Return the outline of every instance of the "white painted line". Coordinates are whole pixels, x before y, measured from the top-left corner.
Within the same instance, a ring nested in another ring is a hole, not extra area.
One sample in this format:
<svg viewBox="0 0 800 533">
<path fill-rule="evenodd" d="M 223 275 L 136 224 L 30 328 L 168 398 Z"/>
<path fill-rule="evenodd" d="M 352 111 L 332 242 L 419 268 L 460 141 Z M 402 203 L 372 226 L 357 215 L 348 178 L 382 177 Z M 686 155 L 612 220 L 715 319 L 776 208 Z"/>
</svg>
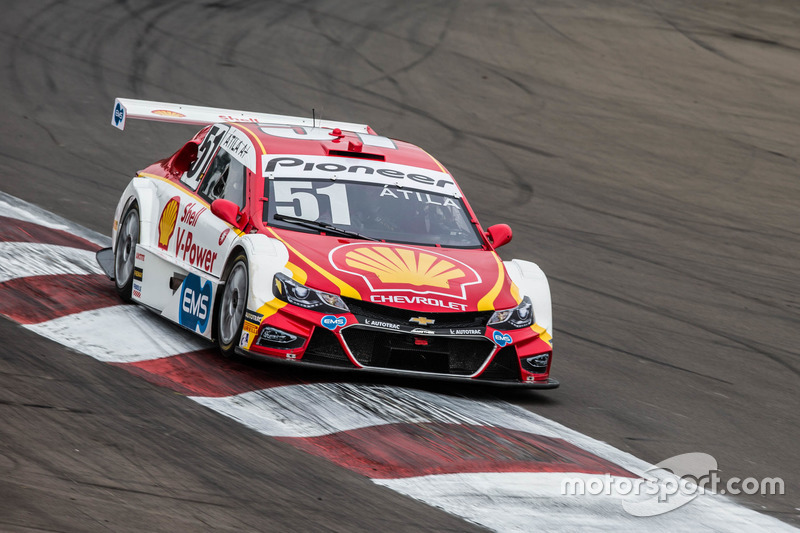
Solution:
<svg viewBox="0 0 800 533">
<path fill-rule="evenodd" d="M 45 337 L 104 362 L 129 363 L 155 359 L 211 347 L 211 343 L 168 322 L 164 319 L 140 307 L 129 305 L 121 305 L 64 316 L 47 322 L 22 326 Z"/>
<path fill-rule="evenodd" d="M 38 243 L 0 242 L 0 283 L 16 278 L 45 275 L 70 274 L 98 274 L 102 272 L 96 260 L 94 252 L 58 245 Z"/>
<path fill-rule="evenodd" d="M 478 473 L 474 474 L 449 474 L 397 479 L 373 479 L 374 483 L 391 489 L 495 531 L 512 532 L 546 531 L 551 532 L 596 531 L 621 532 L 636 531 L 691 532 L 703 531 L 726 532 L 775 531 L 797 531 L 788 524 L 738 505 L 727 498 L 711 494 L 702 494 L 683 506 L 661 515 L 645 517 L 636 517 L 626 513 L 621 503 L 622 498 L 630 498 L 626 493 L 592 494 L 576 496 L 562 494 L 562 483 L 565 478 L 582 479 L 587 484 L 593 479 L 607 480 L 606 476 L 564 473 Z"/>
<path fill-rule="evenodd" d="M 559 436 L 527 415 L 526 411 L 504 401 L 480 401 L 431 393 L 418 390 L 381 385 L 362 385 L 346 383 L 317 383 L 311 384 L 282 386 L 225 397 L 191 397 L 197 402 L 242 423 L 263 434 L 275 437 L 313 437 L 384 424 L 436 422 L 472 425 L 497 426 L 553 437 Z"/>
<path fill-rule="evenodd" d="M 47 227 L 66 231 L 103 247 L 111 246 L 111 241 L 109 237 L 93 231 L 43 209 L 35 205 L 0 191 L 0 215 L 41 225 Z M 109 228 L 111 223 L 109 220 Z"/>
</svg>

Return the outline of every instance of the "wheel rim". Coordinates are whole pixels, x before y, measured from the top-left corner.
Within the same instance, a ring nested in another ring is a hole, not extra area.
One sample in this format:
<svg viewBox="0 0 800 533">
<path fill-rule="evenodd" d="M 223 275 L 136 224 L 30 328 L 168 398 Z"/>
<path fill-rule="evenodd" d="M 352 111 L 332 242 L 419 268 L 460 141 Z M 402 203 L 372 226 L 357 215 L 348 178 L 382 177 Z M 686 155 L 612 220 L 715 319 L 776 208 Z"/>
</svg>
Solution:
<svg viewBox="0 0 800 533">
<path fill-rule="evenodd" d="M 245 312 L 247 285 L 247 274 L 245 265 L 240 262 L 234 266 L 226 283 L 220 307 L 220 314 L 219 318 L 220 328 L 220 336 L 223 344 L 230 344 L 238 333 L 238 329 Z"/>
<path fill-rule="evenodd" d="M 115 257 L 115 278 L 118 286 L 123 287 L 129 282 L 133 273 L 135 260 L 135 247 L 138 241 L 139 233 L 139 223 L 137 211 L 131 210 L 124 220 L 118 236 L 116 256 Z"/>
</svg>

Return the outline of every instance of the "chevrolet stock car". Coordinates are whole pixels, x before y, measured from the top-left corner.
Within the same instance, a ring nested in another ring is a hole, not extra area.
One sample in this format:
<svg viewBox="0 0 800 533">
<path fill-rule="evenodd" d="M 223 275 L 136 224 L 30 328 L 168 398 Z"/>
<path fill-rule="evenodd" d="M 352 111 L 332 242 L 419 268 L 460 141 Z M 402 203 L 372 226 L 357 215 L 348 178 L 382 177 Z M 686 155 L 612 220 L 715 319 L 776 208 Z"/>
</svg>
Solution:
<svg viewBox="0 0 800 533">
<path fill-rule="evenodd" d="M 116 208 L 111 247 L 98 252 L 98 261 L 113 280 L 122 299 L 140 304 L 217 344 L 224 355 L 253 355 L 301 364 L 552 389 L 559 383 L 549 375 L 552 356 L 551 298 L 547 278 L 536 264 L 521 260 L 502 261 L 495 249 L 511 240 L 511 229 L 503 223 L 483 229 L 450 173 L 427 152 L 411 144 L 381 136 L 367 125 L 128 99 L 116 99 L 111 124 L 123 130 L 127 119 L 143 119 L 204 126 L 197 134 L 172 155 L 138 172 L 124 191 Z"/>
</svg>

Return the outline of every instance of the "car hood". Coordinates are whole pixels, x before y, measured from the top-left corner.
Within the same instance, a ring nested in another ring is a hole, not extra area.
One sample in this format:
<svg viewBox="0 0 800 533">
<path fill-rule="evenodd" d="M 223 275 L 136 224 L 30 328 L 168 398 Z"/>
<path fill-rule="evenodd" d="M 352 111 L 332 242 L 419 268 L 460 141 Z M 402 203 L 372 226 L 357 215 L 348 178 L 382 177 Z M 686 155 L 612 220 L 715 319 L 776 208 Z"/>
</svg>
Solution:
<svg viewBox="0 0 800 533">
<path fill-rule="evenodd" d="M 470 312 L 512 308 L 518 304 L 517 291 L 506 272 L 501 260 L 495 252 L 481 249 L 457 249 L 386 243 L 319 235 L 272 228 L 267 228 L 267 234 L 278 239 L 286 245 L 289 253 L 289 267 L 295 280 L 313 288 L 359 300 L 424 312 Z"/>
</svg>

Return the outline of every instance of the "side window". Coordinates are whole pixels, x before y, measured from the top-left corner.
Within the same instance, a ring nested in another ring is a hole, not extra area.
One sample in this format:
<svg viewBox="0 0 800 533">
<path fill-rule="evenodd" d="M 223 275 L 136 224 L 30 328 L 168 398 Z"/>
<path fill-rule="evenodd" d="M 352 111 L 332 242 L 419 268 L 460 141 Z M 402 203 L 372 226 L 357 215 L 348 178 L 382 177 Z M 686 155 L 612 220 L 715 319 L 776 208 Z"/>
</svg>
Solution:
<svg viewBox="0 0 800 533">
<path fill-rule="evenodd" d="M 219 198 L 227 199 L 237 204 L 240 209 L 244 208 L 245 202 L 245 188 L 246 170 L 240 162 L 232 158 L 225 149 L 220 149 L 208 169 L 199 192 L 199 195 L 210 203 Z"/>
</svg>

